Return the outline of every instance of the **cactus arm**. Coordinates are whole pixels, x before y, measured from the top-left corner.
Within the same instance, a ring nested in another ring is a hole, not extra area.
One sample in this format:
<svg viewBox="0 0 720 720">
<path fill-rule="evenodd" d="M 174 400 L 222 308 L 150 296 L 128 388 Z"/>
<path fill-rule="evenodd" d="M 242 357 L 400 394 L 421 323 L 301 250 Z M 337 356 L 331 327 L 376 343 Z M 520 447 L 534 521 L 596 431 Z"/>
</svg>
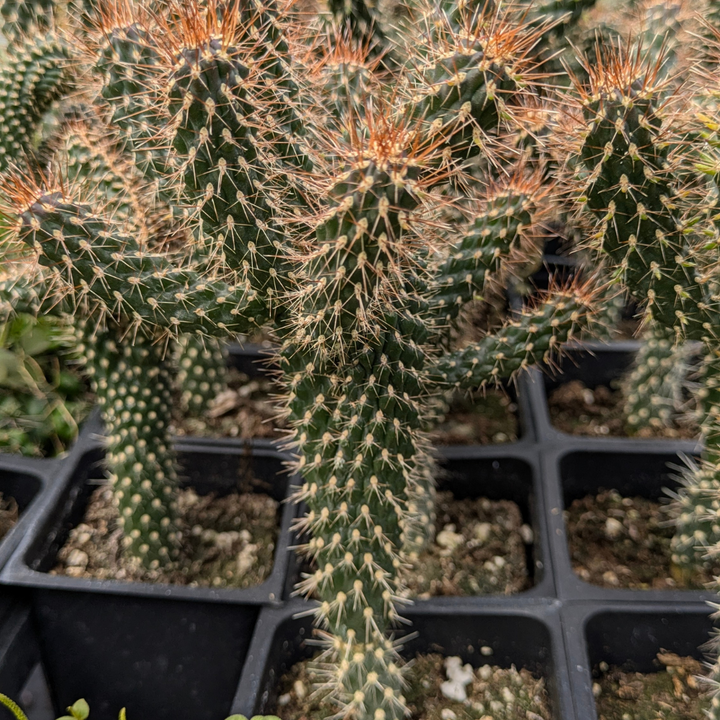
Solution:
<svg viewBox="0 0 720 720">
<path fill-rule="evenodd" d="M 461 160 L 477 155 L 485 146 L 486 134 L 511 120 L 513 102 L 537 82 L 528 55 L 540 35 L 517 24 L 507 15 L 487 9 L 476 15 L 467 8 L 460 13 L 461 21 L 458 28 L 445 16 L 433 30 L 426 34 L 417 51 L 423 62 L 412 85 L 412 90 L 405 109 L 406 114 L 418 123 L 426 141 L 445 149 L 445 156 Z"/>
<path fill-rule="evenodd" d="M 588 174 L 585 190 L 586 205 L 600 221 L 597 236 L 601 251 L 635 299 L 646 305 L 649 313 L 660 324 L 672 328 L 691 339 L 702 339 L 702 323 L 716 320 L 706 280 L 700 276 L 695 258 L 683 235 L 672 176 L 668 169 L 668 144 L 661 140 L 661 120 L 656 111 L 657 95 L 645 80 L 647 89 L 641 93 L 634 91 L 634 85 L 598 88 L 598 92 L 586 95 L 582 100 L 589 128 L 580 155 Z M 628 66 L 632 66 L 632 58 L 623 58 Z M 637 82 L 643 82 L 639 72 Z"/>
<path fill-rule="evenodd" d="M 674 411 L 678 409 L 681 398 L 681 391 L 687 369 L 688 346 L 674 347 L 674 336 L 662 328 L 653 325 L 643 334 L 643 341 L 630 372 L 623 380 L 624 412 L 626 427 L 631 434 L 635 434 L 646 428 L 660 428 L 669 426 Z"/>
<path fill-rule="evenodd" d="M 176 121 L 173 149 L 183 178 L 185 194 L 190 204 L 199 206 L 202 231 L 214 248 L 223 253 L 229 265 L 240 273 L 253 289 L 272 306 L 272 301 L 282 289 L 287 272 L 281 238 L 274 227 L 271 211 L 262 188 L 267 180 L 245 117 L 253 110 L 247 103 L 243 82 L 249 72 L 235 56 L 233 49 L 209 42 L 206 47 L 185 50 L 180 57 L 171 79 L 169 108 Z"/>
<path fill-rule="evenodd" d="M 105 221 L 87 207 L 65 202 L 59 192 L 41 196 L 20 213 L 20 239 L 40 252 L 39 263 L 50 269 L 58 296 L 69 295 L 70 307 L 85 306 L 100 319 L 107 316 L 124 317 L 136 324 L 163 327 L 173 333 L 201 331 L 213 335 L 248 331 L 267 320 L 265 306 L 249 288 L 206 279 L 194 270 L 175 267 L 165 255 L 138 250 L 134 238 L 112 234 Z"/>
<path fill-rule="evenodd" d="M 155 185 L 160 195 L 160 200 L 170 205 L 173 198 L 171 187 L 167 187 L 171 171 L 167 144 L 162 137 L 161 128 L 167 119 L 162 111 L 163 105 L 159 92 L 158 78 L 161 71 L 161 58 L 148 27 L 149 21 L 138 7 L 118 5 L 117 15 L 108 17 L 103 28 L 103 36 L 96 50 L 94 71 L 102 82 L 101 95 L 110 110 L 110 126 L 119 130 L 121 147 L 130 154 L 140 174 Z"/>
<path fill-rule="evenodd" d="M 554 353 L 560 350 L 561 345 L 579 334 L 588 321 L 591 310 L 588 297 L 582 292 L 557 291 L 536 308 L 522 311 L 516 319 L 511 320 L 498 332 L 462 349 L 442 356 L 437 363 L 434 373 L 440 383 L 462 389 L 475 389 L 509 378 L 522 369 L 548 359 Z"/>
<path fill-rule="evenodd" d="M 490 194 L 485 205 L 462 235 L 461 239 L 450 248 L 445 260 L 433 274 L 431 292 L 430 308 L 447 326 L 454 321 L 464 305 L 482 292 L 489 277 L 497 274 L 510 252 L 522 241 L 522 231 L 531 225 L 533 208 L 532 189 L 511 186 Z"/>
<path fill-rule="evenodd" d="M 68 48 L 53 32 L 37 37 L 25 37 L 4 51 L 0 68 L 0 170 L 6 169 L 10 162 L 17 161 L 25 154 L 31 152 L 35 133 L 44 114 L 69 86 L 67 63 L 70 53 Z"/>
<path fill-rule="evenodd" d="M 150 570 L 169 566 L 175 558 L 178 544 L 174 522 L 177 479 L 175 471 L 175 461 L 168 429 L 168 417 L 172 403 L 169 371 L 165 361 L 163 344 L 138 334 L 129 342 L 114 329 L 103 332 L 92 332 L 85 326 L 83 341 L 77 348 L 86 361 L 86 368 L 99 401 L 107 434 L 107 464 L 115 498 L 119 507 L 119 523 L 123 531 L 125 551 L 129 556 Z"/>
</svg>

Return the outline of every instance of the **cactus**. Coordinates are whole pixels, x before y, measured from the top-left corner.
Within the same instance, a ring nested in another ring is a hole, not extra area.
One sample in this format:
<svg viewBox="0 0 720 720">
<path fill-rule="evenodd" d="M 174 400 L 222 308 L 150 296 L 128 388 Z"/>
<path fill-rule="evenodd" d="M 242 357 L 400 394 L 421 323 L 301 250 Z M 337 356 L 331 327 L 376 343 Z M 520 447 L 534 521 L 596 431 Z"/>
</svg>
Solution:
<svg viewBox="0 0 720 720">
<path fill-rule="evenodd" d="M 449 149 L 457 161 L 481 151 L 466 123 L 490 133 L 511 119 L 533 77 L 528 56 L 536 36 L 499 15 L 489 24 L 478 14 L 467 44 L 456 30 L 443 31 L 456 57 L 469 71 L 458 85 L 451 62 L 419 73 L 406 102 L 375 100 L 344 134 L 320 116 L 305 137 L 295 132 L 297 100 L 278 108 L 294 87 L 285 69 L 280 20 L 251 33 L 239 14 L 211 1 L 203 10 L 191 4 L 174 6 L 160 26 L 164 41 L 155 43 L 153 23 L 139 24 L 135 41 L 157 48 L 157 71 L 150 72 L 151 96 L 167 98 L 154 118 L 168 142 L 166 161 L 177 204 L 187 209 L 186 248 L 149 243 L 112 209 L 122 206 L 123 196 L 111 202 L 88 189 L 92 172 L 63 184 L 52 173 L 4 180 L 5 213 L 22 241 L 37 254 L 50 297 L 86 321 L 83 347 L 104 407 L 110 438 L 110 464 L 128 552 L 151 569 L 172 561 L 174 473 L 166 426 L 158 420 L 167 399 L 169 377 L 163 366 L 163 349 L 179 336 L 223 338 L 267 324 L 281 340 L 279 363 L 303 486 L 295 498 L 310 509 L 298 526 L 310 534 L 305 549 L 318 567 L 298 588 L 321 600 L 313 612 L 326 643 L 324 687 L 341 714 L 361 720 L 405 716 L 402 663 L 391 634 L 398 621 L 403 590 L 397 569 L 427 540 L 433 512 L 432 461 L 426 432 L 435 398 L 447 389 L 468 389 L 502 381 L 557 350 L 586 326 L 593 312 L 594 292 L 589 285 L 554 290 L 478 343 L 454 352 L 446 348 L 446 332 L 463 306 L 512 265 L 543 205 L 539 173 L 528 180 L 522 172 L 490 188 L 484 198 L 451 197 L 455 187 L 445 162 Z M 131 123 L 119 150 L 143 164 L 134 148 L 141 143 Z"/>
<path fill-rule="evenodd" d="M 624 413 L 628 434 L 641 434 L 644 429 L 668 427 L 672 423 L 673 414 L 678 411 L 681 400 L 681 393 L 687 370 L 687 346 L 674 347 L 674 338 L 666 333 L 663 328 L 650 327 L 644 334 L 642 344 L 631 370 L 623 380 L 623 394 L 625 398 Z"/>
<path fill-rule="evenodd" d="M 654 82 L 663 58 L 644 68 L 637 54 L 628 57 L 621 48 L 589 69 L 592 87 L 580 96 L 588 123 L 583 133 L 582 159 L 588 172 L 582 201 L 598 218 L 597 233 L 592 235 L 595 249 L 600 251 L 616 276 L 642 306 L 654 332 L 663 332 L 670 346 L 688 337 L 704 341 L 704 378 L 700 395 L 704 416 L 701 424 L 706 445 L 699 465 L 690 467 L 675 498 L 674 513 L 677 525 L 673 545 L 673 558 L 683 573 L 700 561 L 708 546 L 717 542 L 714 513 L 720 490 L 720 479 L 717 472 L 718 445 L 715 367 L 718 349 L 713 330 L 718 323 L 717 306 L 712 295 L 713 258 L 706 253 L 703 203 L 690 203 L 689 217 L 684 213 L 678 192 L 680 174 L 673 174 L 674 159 L 668 154 L 673 146 L 661 131 L 662 93 L 668 86 Z"/>
<path fill-rule="evenodd" d="M 19 35 L 27 33 L 32 29 L 47 29 L 51 26 L 55 5 L 54 0 L 36 0 L 32 1 L 14 0 L 3 0 L 0 13 L 4 22 L 3 32 L 8 38 L 12 39 Z"/>
<path fill-rule="evenodd" d="M 210 407 L 212 402 L 227 386 L 227 376 L 226 357 L 222 346 L 217 339 L 183 335 L 180 339 L 176 362 L 178 369 L 176 381 L 180 392 L 180 400 L 182 411 L 193 417 L 202 417 Z"/>
<path fill-rule="evenodd" d="M 66 63 L 70 55 L 68 46 L 52 31 L 37 37 L 23 37 L 4 51 L 0 72 L 0 171 L 5 170 L 11 161 L 19 162 L 23 156 L 32 152 L 37 131 L 43 115 L 50 107 L 67 89 L 69 80 Z"/>
</svg>

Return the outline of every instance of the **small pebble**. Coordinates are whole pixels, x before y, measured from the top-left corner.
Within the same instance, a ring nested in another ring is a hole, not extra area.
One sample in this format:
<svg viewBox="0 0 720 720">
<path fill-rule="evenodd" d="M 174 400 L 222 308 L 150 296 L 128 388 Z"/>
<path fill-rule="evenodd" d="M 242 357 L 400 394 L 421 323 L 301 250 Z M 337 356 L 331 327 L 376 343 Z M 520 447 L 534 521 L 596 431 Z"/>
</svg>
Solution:
<svg viewBox="0 0 720 720">
<path fill-rule="evenodd" d="M 528 545 L 532 544 L 534 540 L 534 534 L 532 529 L 528 524 L 523 524 L 520 529 L 520 533 L 524 543 Z"/>
<path fill-rule="evenodd" d="M 474 526 L 473 533 L 474 537 L 484 543 L 489 539 L 491 533 L 492 525 L 486 522 L 478 523 Z"/>
<path fill-rule="evenodd" d="M 615 572 L 609 570 L 603 573 L 603 581 L 607 584 L 613 586 L 619 586 L 620 582 Z"/>
<path fill-rule="evenodd" d="M 88 555 L 84 551 L 74 548 L 69 554 L 66 563 L 67 567 L 80 568 L 84 570 L 87 566 L 89 561 Z"/>
<path fill-rule="evenodd" d="M 492 670 L 491 666 L 487 665 L 483 665 L 478 672 L 481 679 L 486 681 L 490 679 L 492 675 Z"/>
<path fill-rule="evenodd" d="M 436 537 L 436 543 L 447 550 L 451 551 L 462 545 L 465 541 L 463 535 L 455 532 L 456 528 L 454 524 L 448 524 L 443 529 Z"/>
<path fill-rule="evenodd" d="M 605 524 L 604 532 L 607 538 L 611 539 L 615 539 L 619 537 L 623 532 L 623 524 L 615 518 L 607 517 Z"/>
<path fill-rule="evenodd" d="M 291 701 L 291 697 L 290 693 L 285 693 L 278 698 L 278 705 L 280 706 L 284 706 L 288 705 Z"/>
<path fill-rule="evenodd" d="M 601 694 L 602 690 L 602 688 L 600 684 L 596 682 L 594 682 L 592 687 L 592 691 L 594 696 L 597 697 Z"/>
<path fill-rule="evenodd" d="M 296 696 L 301 700 L 305 698 L 307 694 L 307 691 L 304 684 L 301 680 L 297 680 L 293 685 L 293 690 Z"/>
<path fill-rule="evenodd" d="M 491 656 L 493 653 L 493 649 L 489 646 L 485 646 L 481 647 L 480 651 L 483 656 Z"/>
<path fill-rule="evenodd" d="M 441 716 L 442 720 L 456 720 L 457 716 L 455 712 L 448 708 L 443 708 L 441 711 Z"/>
</svg>

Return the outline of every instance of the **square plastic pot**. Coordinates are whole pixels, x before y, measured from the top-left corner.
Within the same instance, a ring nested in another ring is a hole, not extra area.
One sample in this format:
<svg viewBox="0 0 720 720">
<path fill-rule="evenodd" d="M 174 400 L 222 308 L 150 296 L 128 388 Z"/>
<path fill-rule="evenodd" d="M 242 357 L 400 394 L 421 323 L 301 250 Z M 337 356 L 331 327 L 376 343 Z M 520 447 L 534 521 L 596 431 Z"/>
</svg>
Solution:
<svg viewBox="0 0 720 720">
<path fill-rule="evenodd" d="M 94 720 L 116 720 L 119 707 L 127 707 L 128 717 L 158 720 L 217 720 L 227 715 L 262 604 L 277 603 L 283 595 L 287 572 L 289 531 L 295 509 L 289 503 L 282 506 L 273 570 L 264 583 L 249 589 L 219 589 L 83 579 L 48 574 L 71 528 L 81 520 L 88 498 L 102 477 L 100 445 L 88 442 L 72 463 L 65 463 L 53 486 L 53 496 L 32 523 L 0 578 L 0 582 L 27 588 L 44 667 L 55 706 L 58 712 L 82 696 L 90 703 Z M 234 454 L 227 449 L 215 453 L 178 446 L 178 454 L 189 484 L 202 494 L 210 491 L 225 492 L 239 487 L 238 482 L 251 470 L 254 480 L 242 490 L 268 493 L 282 502 L 289 493 L 290 477 L 281 473 L 285 457 L 275 451 L 249 444 Z"/>
<path fill-rule="evenodd" d="M 702 646 L 709 640 L 712 627 L 708 607 L 701 603 L 632 604 L 620 603 L 568 603 L 563 606 L 561 614 L 571 678 L 572 695 L 578 720 L 598 720 L 592 687 L 600 662 L 629 671 L 646 673 L 657 671 L 656 654 L 662 650 L 702 660 L 706 659 Z"/>
<path fill-rule="evenodd" d="M 622 341 L 613 343 L 589 342 L 568 345 L 561 358 L 557 358 L 552 367 L 542 366 L 527 373 L 528 382 L 526 389 L 530 396 L 533 423 L 538 439 L 544 446 L 549 444 L 576 445 L 600 449 L 606 446 L 612 450 L 625 444 L 631 447 L 641 447 L 649 451 L 689 453 L 698 451 L 699 444 L 693 440 L 655 439 L 638 439 L 630 437 L 590 437 L 567 434 L 552 425 L 548 402 L 549 395 L 558 387 L 574 380 L 580 380 L 589 388 L 593 389 L 601 385 L 609 386 L 612 382 L 618 380 L 631 365 L 640 345 L 639 341 Z"/>
<path fill-rule="evenodd" d="M 0 569 L 4 566 L 25 534 L 30 531 L 36 517 L 41 513 L 56 478 L 60 472 L 64 462 L 70 462 L 60 458 L 52 459 L 27 458 L 15 455 L 0 454 L 0 488 L 3 498 L 12 497 L 17 502 L 19 513 L 18 521 L 0 541 Z"/>
<path fill-rule="evenodd" d="M 444 608 L 432 601 L 404 609 L 402 615 L 412 621 L 412 637 L 402 648 L 403 657 L 410 658 L 420 653 L 438 652 L 448 656 L 458 655 L 475 667 L 487 664 L 523 667 L 544 678 L 549 692 L 553 720 L 574 720 L 557 603 L 509 601 L 481 608 L 463 607 Z M 263 714 L 274 710 L 278 694 L 278 680 L 298 661 L 311 656 L 316 648 L 306 642 L 312 637 L 312 621 L 310 617 L 296 618 L 297 613 L 308 608 L 306 603 L 296 601 L 281 609 L 264 608 L 257 626 L 245 669 L 232 708 L 233 712 L 246 715 Z M 492 654 L 488 656 L 480 648 L 492 647 Z"/>
<path fill-rule="evenodd" d="M 624 442 L 618 442 L 613 449 L 610 443 L 604 444 L 603 449 L 580 448 L 566 449 L 557 446 L 542 452 L 543 495 L 549 512 L 547 517 L 551 541 L 551 553 L 558 595 L 561 599 L 580 600 L 603 600 L 610 601 L 633 600 L 641 602 L 697 602 L 716 600 L 716 594 L 706 590 L 685 590 L 619 589 L 602 587 L 582 580 L 572 568 L 567 527 L 564 518 L 564 511 L 575 499 L 597 494 L 600 489 L 616 490 L 624 497 L 637 496 L 661 502 L 668 497 L 664 489 L 675 489 L 678 485 L 676 468 L 683 466 L 683 459 L 678 452 L 673 453 L 669 447 L 665 453 L 645 451 L 639 442 L 637 447 Z"/>
</svg>

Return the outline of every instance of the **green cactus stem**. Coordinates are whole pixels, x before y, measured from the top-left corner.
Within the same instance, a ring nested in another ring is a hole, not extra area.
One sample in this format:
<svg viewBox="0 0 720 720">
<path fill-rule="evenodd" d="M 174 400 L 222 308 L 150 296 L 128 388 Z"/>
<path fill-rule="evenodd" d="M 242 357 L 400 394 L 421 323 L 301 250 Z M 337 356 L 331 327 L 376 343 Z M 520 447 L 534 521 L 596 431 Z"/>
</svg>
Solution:
<svg viewBox="0 0 720 720">
<path fill-rule="evenodd" d="M 97 331 L 85 324 L 80 329 L 82 340 L 77 349 L 83 357 L 103 414 L 107 439 L 107 463 L 113 488 L 113 496 L 118 505 L 119 523 L 124 535 L 125 552 L 134 560 L 150 570 L 170 566 L 177 552 L 178 538 L 174 523 L 177 481 L 174 456 L 168 430 L 172 400 L 171 374 L 164 358 L 163 344 L 137 333 L 130 343 L 117 330 Z"/>
<path fill-rule="evenodd" d="M 169 83 L 169 111 L 175 119 L 173 145 L 176 166 L 181 174 L 187 201 L 199 210 L 199 242 L 220 250 L 225 260 L 255 292 L 259 302 L 264 301 L 270 314 L 276 310 L 276 299 L 282 293 L 286 252 L 268 201 L 270 171 L 260 158 L 248 117 L 254 112 L 246 88 L 253 81 L 248 79 L 251 71 L 243 64 L 244 47 L 231 44 L 235 39 L 235 29 L 231 23 L 217 28 L 217 33 L 208 33 L 193 45 L 180 43 Z"/>
<path fill-rule="evenodd" d="M 702 324 L 717 321 L 717 312 L 708 288 L 709 278 L 699 271 L 697 257 L 683 230 L 675 183 L 670 167 L 670 144 L 663 141 L 660 108 L 662 86 L 654 84 L 653 67 L 643 65 L 639 50 L 632 55 L 621 48 L 587 67 L 591 85 L 589 90 L 581 89 L 581 102 L 587 123 L 578 168 L 585 168 L 583 201 L 598 219 L 597 233 L 593 235 L 595 246 L 613 267 L 616 277 L 659 325 L 675 329 L 679 335 L 692 339 L 702 339 L 705 332 Z"/>
<path fill-rule="evenodd" d="M 426 141 L 440 145 L 445 149 L 445 157 L 463 160 L 482 152 L 489 143 L 489 134 L 503 126 L 514 125 L 514 113 L 524 95 L 529 94 L 538 81 L 530 54 L 542 33 L 514 21 L 510 15 L 486 9 L 480 16 L 474 16 L 465 11 L 461 13 L 463 20 L 459 29 L 444 16 L 424 36 L 416 51 L 424 60 L 411 86 L 406 111 L 409 116 L 419 123 Z"/>
<path fill-rule="evenodd" d="M 433 274 L 431 307 L 447 328 L 454 322 L 463 306 L 473 299 L 481 299 L 487 282 L 492 278 L 496 279 L 501 268 L 507 270 L 511 253 L 521 254 L 520 248 L 529 244 L 527 235 L 537 219 L 539 205 L 543 195 L 537 178 L 518 174 L 505 182 L 496 184 L 487 191 L 481 205 L 474 212 L 475 218 L 464 231 L 460 239 L 452 245 L 445 259 Z"/>
<path fill-rule="evenodd" d="M 625 398 L 624 411 L 626 428 L 629 434 L 642 434 L 644 430 L 663 428 L 671 425 L 674 414 L 679 410 L 682 388 L 685 381 L 688 368 L 688 346 L 674 347 L 674 334 L 666 331 L 661 327 L 653 325 L 647 329 L 642 338 L 642 344 L 630 371 L 623 380 L 622 390 Z"/>
<path fill-rule="evenodd" d="M 69 87 L 69 77 L 67 62 L 70 54 L 67 46 L 53 31 L 42 35 L 21 38 L 9 48 L 4 49 L 0 67 L 0 170 L 6 169 L 10 162 L 18 162 L 33 149 L 36 132 L 44 114 L 51 106 Z"/>
<path fill-rule="evenodd" d="M 217 339 L 183 335 L 180 339 L 176 363 L 178 368 L 176 381 L 180 394 L 181 407 L 185 413 L 193 417 L 202 417 L 209 409 L 213 400 L 227 387 L 227 377 L 226 354 L 221 343 Z"/>
<path fill-rule="evenodd" d="M 0 10 L 0 14 L 4 23 L 2 31 L 5 36 L 11 39 L 23 34 L 27 34 L 32 30 L 46 30 L 52 25 L 55 6 L 54 0 L 3 0 Z"/>
</svg>

